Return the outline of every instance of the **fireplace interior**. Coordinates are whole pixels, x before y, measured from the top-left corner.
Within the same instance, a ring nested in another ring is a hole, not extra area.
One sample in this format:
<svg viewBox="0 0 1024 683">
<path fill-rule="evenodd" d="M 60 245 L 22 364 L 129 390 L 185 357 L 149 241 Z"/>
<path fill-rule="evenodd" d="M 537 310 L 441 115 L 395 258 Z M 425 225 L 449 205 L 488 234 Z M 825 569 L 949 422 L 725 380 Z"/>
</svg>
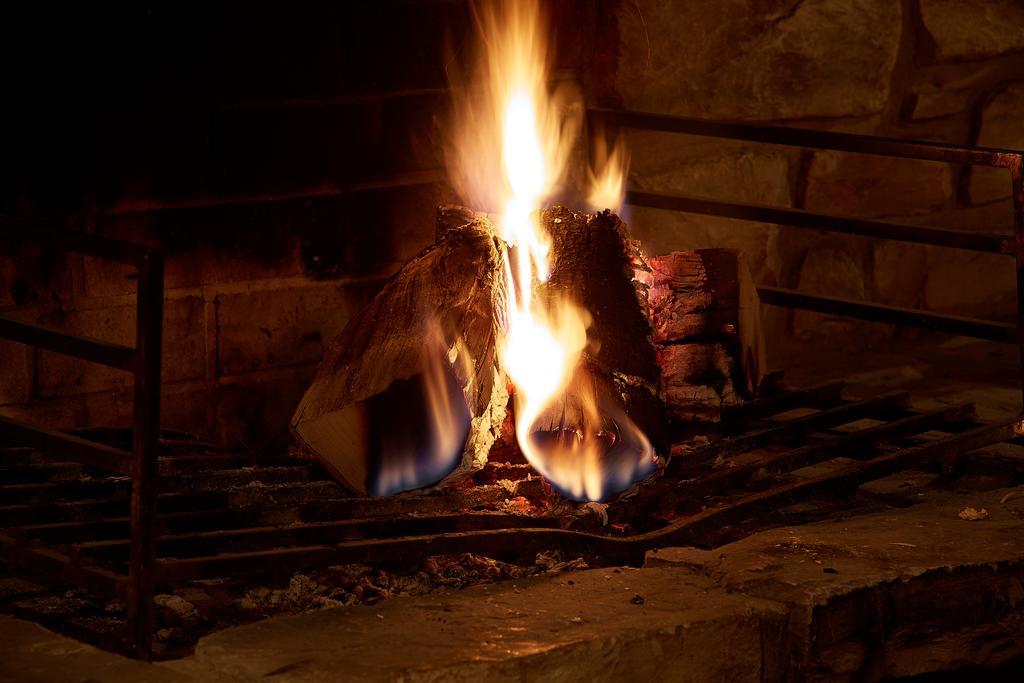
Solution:
<svg viewBox="0 0 1024 683">
<path fill-rule="evenodd" d="M 1014 113 L 1024 98 L 1024 11 L 1016 0 L 393 1 L 249 6 L 149 2 L 130 8 L 4 9 L 9 87 L 0 213 L 0 630 L 7 645 L 0 680 L 582 680 L 1018 680 L 1024 669 L 1023 239 L 1024 137 Z"/>
</svg>

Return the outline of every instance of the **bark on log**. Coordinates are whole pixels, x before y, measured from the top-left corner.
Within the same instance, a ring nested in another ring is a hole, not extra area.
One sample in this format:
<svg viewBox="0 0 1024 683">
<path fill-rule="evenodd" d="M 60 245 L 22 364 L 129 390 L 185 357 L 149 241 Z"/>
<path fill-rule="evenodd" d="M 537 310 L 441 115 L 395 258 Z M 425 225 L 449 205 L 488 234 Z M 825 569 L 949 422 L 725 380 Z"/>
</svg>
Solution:
<svg viewBox="0 0 1024 683">
<path fill-rule="evenodd" d="M 658 361 L 661 367 L 667 410 L 673 418 L 688 421 L 718 421 L 723 408 L 753 397 L 766 371 L 765 344 L 761 323 L 759 298 L 741 252 L 729 249 L 704 249 L 678 252 L 650 258 L 650 306 Z"/>
<path fill-rule="evenodd" d="M 438 216 L 449 228 L 439 242 L 407 263 L 330 345 L 292 420 L 293 435 L 308 447 L 340 481 L 359 493 L 384 494 L 420 487 L 482 467 L 504 418 L 508 397 L 506 383 L 499 369 L 495 343 L 503 326 L 507 291 L 502 262 L 503 243 L 494 238 L 493 228 L 485 219 L 467 211 L 445 207 Z"/>
<path fill-rule="evenodd" d="M 647 436 L 660 454 L 665 454 L 668 438 L 664 406 L 659 394 L 659 372 L 648 314 L 647 288 L 638 274 L 646 276 L 647 267 L 636 243 L 630 240 L 619 217 L 608 211 L 596 215 L 576 212 L 556 205 L 540 213 L 541 223 L 551 236 L 551 278 L 540 290 L 539 297 L 567 296 L 589 312 L 592 318 L 587 339 L 593 342 L 584 353 L 584 361 L 588 372 L 597 383 L 612 390 L 627 414 Z"/>
</svg>

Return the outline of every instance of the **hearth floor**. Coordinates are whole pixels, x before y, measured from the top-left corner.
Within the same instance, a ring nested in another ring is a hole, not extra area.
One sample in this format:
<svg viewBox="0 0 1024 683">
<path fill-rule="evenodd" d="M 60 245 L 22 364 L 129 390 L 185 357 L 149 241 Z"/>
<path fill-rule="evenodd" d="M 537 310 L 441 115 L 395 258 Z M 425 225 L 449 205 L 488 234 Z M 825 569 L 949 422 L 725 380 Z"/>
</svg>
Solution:
<svg viewBox="0 0 1024 683">
<path fill-rule="evenodd" d="M 101 651 L 13 618 L 0 617 L 0 636 L 5 644 L 0 681 L 242 681 L 267 677 L 283 681 L 356 680 L 518 681 L 523 680 L 777 680 L 801 671 L 818 680 L 875 680 L 980 664 L 1001 665 L 1024 656 L 1024 487 L 976 493 L 926 492 L 916 505 L 863 516 L 766 531 L 715 550 L 669 549 L 649 555 L 645 569 L 595 569 L 385 601 L 377 605 L 329 609 L 228 629 L 206 637 L 188 659 L 149 665 Z M 967 506 L 989 511 L 986 520 L 964 521 L 959 514 Z M 906 488 L 905 474 L 873 484 L 878 488 Z"/>
</svg>

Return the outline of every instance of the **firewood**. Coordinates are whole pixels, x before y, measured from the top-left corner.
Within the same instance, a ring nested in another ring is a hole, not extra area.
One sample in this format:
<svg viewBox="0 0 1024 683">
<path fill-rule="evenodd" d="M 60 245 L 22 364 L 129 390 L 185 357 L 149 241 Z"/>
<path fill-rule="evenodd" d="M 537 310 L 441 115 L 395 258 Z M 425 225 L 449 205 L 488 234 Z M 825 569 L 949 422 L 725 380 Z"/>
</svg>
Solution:
<svg viewBox="0 0 1024 683">
<path fill-rule="evenodd" d="M 503 326 L 507 292 L 502 260 L 504 244 L 494 238 L 494 227 L 478 215 L 445 208 L 438 219 L 448 228 L 439 242 L 408 262 L 329 346 L 313 380 L 291 420 L 293 433 L 342 483 L 359 493 L 386 494 L 423 486 L 482 467 L 504 419 L 508 400 L 507 385 L 499 369 L 496 342 Z"/>
<path fill-rule="evenodd" d="M 683 421 L 718 421 L 723 408 L 753 397 L 766 371 L 765 344 L 761 321 L 758 295 L 741 252 L 728 248 L 676 252 L 648 259 L 651 270 L 649 299 L 653 332 L 669 416 Z"/>
<path fill-rule="evenodd" d="M 630 240 L 619 217 L 608 211 L 596 215 L 572 211 L 557 205 L 541 212 L 540 221 L 551 237 L 551 277 L 540 289 L 538 297 L 566 296 L 588 311 L 592 319 L 588 334 L 589 347 L 584 353 L 584 369 L 596 385 L 614 393 L 625 412 L 648 437 L 659 453 L 663 453 L 667 438 L 667 428 L 663 403 L 659 395 L 659 369 L 651 336 L 646 287 L 637 278 L 648 269 L 635 242 Z"/>
</svg>

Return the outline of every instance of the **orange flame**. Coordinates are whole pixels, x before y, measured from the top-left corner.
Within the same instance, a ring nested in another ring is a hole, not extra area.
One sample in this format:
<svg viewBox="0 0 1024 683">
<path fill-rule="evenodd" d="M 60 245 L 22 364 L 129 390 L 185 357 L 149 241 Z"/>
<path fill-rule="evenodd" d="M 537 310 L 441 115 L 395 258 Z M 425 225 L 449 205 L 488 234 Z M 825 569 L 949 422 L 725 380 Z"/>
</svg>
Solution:
<svg viewBox="0 0 1024 683">
<path fill-rule="evenodd" d="M 537 212 L 562 178 L 579 131 L 579 107 L 563 107 L 564 96 L 548 92 L 549 67 L 546 49 L 546 31 L 537 0 L 511 0 L 486 7 L 479 18 L 484 47 L 478 76 L 484 80 L 486 93 L 482 101 L 469 99 L 456 111 L 458 138 L 449 159 L 453 185 L 469 202 L 501 211 L 500 226 L 503 239 L 512 247 L 506 254 L 505 269 L 510 288 L 505 338 L 498 343 L 504 369 L 515 387 L 516 438 L 527 460 L 540 472 L 570 497 L 597 500 L 634 482 L 636 472 L 654 462 L 650 443 L 621 410 L 607 386 L 601 395 L 580 364 L 588 339 L 589 313 L 565 295 L 548 292 L 542 299 L 533 295 L 550 276 L 550 237 L 538 223 Z"/>
<path fill-rule="evenodd" d="M 622 205 L 625 195 L 625 182 L 628 171 L 630 159 L 624 137 L 619 135 L 610 150 L 603 135 L 599 134 L 595 137 L 591 167 L 588 170 L 589 191 L 588 202 L 591 207 L 598 211 L 609 209 L 617 212 Z"/>
</svg>

